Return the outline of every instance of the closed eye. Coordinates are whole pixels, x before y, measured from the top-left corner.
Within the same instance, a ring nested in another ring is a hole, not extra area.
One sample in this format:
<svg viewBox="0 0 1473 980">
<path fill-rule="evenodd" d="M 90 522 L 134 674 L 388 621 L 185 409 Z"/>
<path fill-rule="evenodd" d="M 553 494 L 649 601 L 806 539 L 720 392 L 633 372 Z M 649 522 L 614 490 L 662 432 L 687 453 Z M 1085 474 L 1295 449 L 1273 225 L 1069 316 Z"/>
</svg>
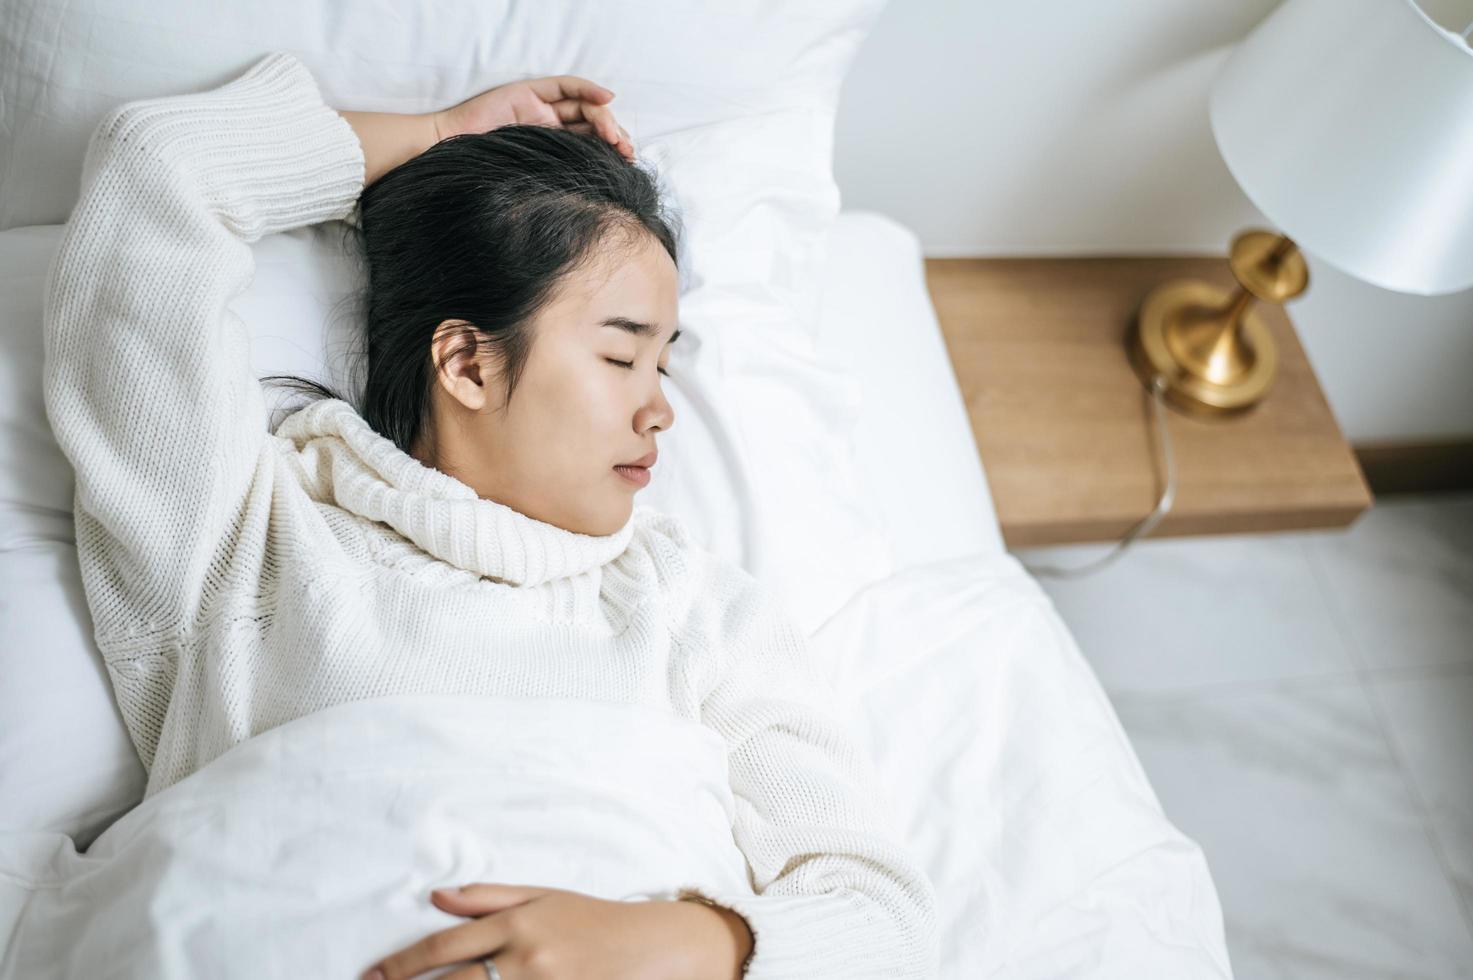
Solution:
<svg viewBox="0 0 1473 980">
<path fill-rule="evenodd" d="M 632 370 L 634 366 L 633 362 L 616 360 L 611 358 L 604 358 L 610 363 Z M 668 372 L 663 368 L 657 368 L 658 373 L 668 377 Z"/>
</svg>

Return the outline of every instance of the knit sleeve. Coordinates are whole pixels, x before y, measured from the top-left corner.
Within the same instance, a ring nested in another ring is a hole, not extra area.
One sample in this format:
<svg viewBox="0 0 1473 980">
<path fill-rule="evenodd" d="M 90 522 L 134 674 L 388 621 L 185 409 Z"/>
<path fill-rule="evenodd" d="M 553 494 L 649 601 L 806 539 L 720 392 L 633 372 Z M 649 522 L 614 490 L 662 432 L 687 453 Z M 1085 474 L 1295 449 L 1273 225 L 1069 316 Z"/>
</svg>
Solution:
<svg viewBox="0 0 1473 980">
<path fill-rule="evenodd" d="M 699 592 L 720 657 L 701 701 L 702 721 L 722 735 L 728 746 L 728 768 L 735 806 L 734 839 L 747 858 L 755 894 L 717 893 L 692 885 L 684 889 L 741 914 L 753 934 L 755 944 L 744 975 L 749 980 L 845 978 L 934 978 L 939 958 L 935 888 L 889 821 L 873 764 L 833 713 L 834 691 L 811 659 L 805 636 L 758 581 L 740 567 L 711 559 Z"/>
<path fill-rule="evenodd" d="M 262 467 L 269 413 L 251 368 L 246 327 L 229 305 L 249 285 L 255 269 L 250 243 L 271 234 L 347 215 L 362 189 L 366 170 L 362 149 L 349 123 L 324 103 L 309 71 L 291 55 L 274 52 L 229 83 L 208 91 L 125 103 L 108 113 L 92 134 L 84 158 L 81 192 L 48 273 L 45 300 L 44 402 L 52 428 L 76 475 L 75 506 L 79 555 L 96 635 L 163 636 L 188 626 L 219 582 L 253 480 Z"/>
</svg>

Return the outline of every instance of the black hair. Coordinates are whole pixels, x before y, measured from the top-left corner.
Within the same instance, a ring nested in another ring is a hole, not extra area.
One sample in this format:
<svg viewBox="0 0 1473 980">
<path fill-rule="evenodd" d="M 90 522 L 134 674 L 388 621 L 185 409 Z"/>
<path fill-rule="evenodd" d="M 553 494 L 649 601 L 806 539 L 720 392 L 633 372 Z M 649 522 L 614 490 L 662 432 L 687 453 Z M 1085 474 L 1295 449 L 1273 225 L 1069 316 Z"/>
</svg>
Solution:
<svg viewBox="0 0 1473 980">
<path fill-rule="evenodd" d="M 566 276 L 607 249 L 633 246 L 643 232 L 653 236 L 677 264 L 679 219 L 664 208 L 656 174 L 628 160 L 600 136 L 547 126 L 515 124 L 480 133 L 451 136 L 384 174 L 365 188 L 359 199 L 359 230 L 346 225 L 347 238 L 361 237 L 367 283 L 360 298 L 363 311 L 361 327 L 366 364 L 359 412 L 371 427 L 407 453 L 429 420 L 431 389 L 440 365 L 431 363 L 431 341 L 442 320 L 464 320 L 471 326 L 440 362 L 485 344 L 498 359 L 509 405 L 532 344 L 530 324 Z M 291 375 L 263 377 L 316 396 L 342 398 L 325 384 Z"/>
</svg>

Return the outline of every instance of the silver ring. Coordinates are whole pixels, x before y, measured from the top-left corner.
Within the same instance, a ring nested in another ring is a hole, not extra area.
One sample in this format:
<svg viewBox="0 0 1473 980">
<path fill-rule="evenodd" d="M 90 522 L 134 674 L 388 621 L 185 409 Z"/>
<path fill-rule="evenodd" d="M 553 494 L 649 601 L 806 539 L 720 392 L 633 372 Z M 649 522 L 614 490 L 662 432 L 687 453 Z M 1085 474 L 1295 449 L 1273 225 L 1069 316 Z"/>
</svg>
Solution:
<svg viewBox="0 0 1473 980">
<path fill-rule="evenodd" d="M 481 965 L 483 966 L 487 974 L 488 980 L 502 980 L 497 967 L 489 956 L 480 960 Z"/>
</svg>

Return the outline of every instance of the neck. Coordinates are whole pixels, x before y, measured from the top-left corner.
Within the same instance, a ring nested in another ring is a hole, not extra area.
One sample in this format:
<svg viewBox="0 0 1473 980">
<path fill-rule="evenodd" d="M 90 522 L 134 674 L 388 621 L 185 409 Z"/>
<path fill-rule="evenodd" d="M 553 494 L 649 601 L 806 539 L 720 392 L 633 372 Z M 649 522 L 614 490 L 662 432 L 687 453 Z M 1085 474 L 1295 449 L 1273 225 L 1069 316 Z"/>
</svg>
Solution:
<svg viewBox="0 0 1473 980">
<path fill-rule="evenodd" d="M 457 464 L 456 460 L 468 458 L 470 454 L 462 439 L 446 438 L 440 435 L 435 427 L 427 422 L 410 447 L 409 455 L 425 466 L 445 474 L 473 489 L 479 497 L 502 502 L 501 498 L 472 473 L 471 468 Z"/>
</svg>

